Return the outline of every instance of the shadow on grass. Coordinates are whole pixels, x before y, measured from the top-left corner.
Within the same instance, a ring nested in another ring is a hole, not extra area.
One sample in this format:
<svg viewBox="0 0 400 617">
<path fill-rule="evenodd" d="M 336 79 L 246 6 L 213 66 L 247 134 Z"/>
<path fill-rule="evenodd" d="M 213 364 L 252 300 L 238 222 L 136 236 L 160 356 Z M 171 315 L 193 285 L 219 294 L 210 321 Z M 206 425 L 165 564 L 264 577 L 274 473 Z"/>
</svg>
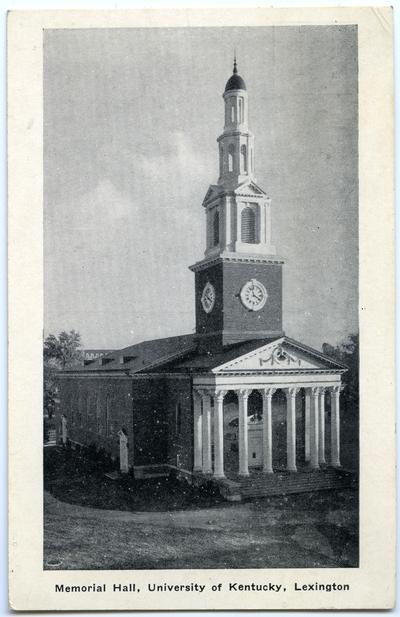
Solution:
<svg viewBox="0 0 400 617">
<path fill-rule="evenodd" d="M 122 476 L 116 480 L 111 480 L 105 476 L 105 472 L 110 470 L 103 461 L 97 461 L 74 451 L 63 450 L 54 448 L 45 451 L 44 466 L 44 488 L 52 494 L 56 499 L 71 504 L 94 508 L 137 512 L 148 511 L 167 511 L 215 507 L 227 505 L 213 484 L 207 483 L 199 487 L 192 486 L 183 481 L 179 481 L 173 474 L 164 478 L 137 480 L 131 475 Z"/>
</svg>

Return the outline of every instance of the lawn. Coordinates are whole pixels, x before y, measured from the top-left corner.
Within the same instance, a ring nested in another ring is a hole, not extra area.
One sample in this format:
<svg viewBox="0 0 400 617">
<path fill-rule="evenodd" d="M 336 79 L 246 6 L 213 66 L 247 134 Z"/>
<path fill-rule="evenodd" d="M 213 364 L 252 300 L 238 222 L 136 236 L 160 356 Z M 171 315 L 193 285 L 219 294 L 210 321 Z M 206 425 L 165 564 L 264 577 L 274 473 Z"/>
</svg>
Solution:
<svg viewBox="0 0 400 617">
<path fill-rule="evenodd" d="M 353 489 L 258 499 L 240 503 L 227 503 L 212 495 L 209 490 L 194 489 L 171 479 L 117 482 L 106 479 L 96 466 L 74 455 L 68 457 L 53 450 L 51 455 L 46 455 L 45 476 L 45 526 L 44 541 L 45 569 L 122 569 L 209 568 L 358 567 L 358 509 L 357 492 Z"/>
</svg>

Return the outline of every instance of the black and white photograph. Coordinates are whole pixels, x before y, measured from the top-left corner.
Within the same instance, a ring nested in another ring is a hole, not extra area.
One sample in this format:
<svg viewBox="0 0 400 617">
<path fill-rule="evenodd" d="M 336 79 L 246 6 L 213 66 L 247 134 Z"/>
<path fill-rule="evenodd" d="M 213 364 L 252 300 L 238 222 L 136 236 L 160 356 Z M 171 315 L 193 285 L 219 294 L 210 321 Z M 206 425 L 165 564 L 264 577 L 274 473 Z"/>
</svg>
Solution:
<svg viewBox="0 0 400 617">
<path fill-rule="evenodd" d="M 9 456 L 10 463 L 9 598 L 14 611 L 320 610 L 383 609 L 395 604 L 395 432 L 393 15 L 390 7 L 244 8 L 11 11 L 8 18 Z"/>
<path fill-rule="evenodd" d="M 48 30 L 44 35 L 44 270 L 45 274 L 44 407 L 44 567 L 53 569 L 267 568 L 358 567 L 358 339 L 357 26 L 311 27 Z"/>
</svg>

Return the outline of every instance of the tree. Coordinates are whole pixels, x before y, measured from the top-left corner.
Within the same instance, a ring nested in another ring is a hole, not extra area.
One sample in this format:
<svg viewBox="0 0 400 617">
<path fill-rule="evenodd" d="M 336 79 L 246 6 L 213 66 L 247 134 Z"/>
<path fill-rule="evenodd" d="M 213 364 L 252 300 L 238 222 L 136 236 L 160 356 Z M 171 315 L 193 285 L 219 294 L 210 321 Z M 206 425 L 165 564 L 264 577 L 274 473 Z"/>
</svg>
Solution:
<svg viewBox="0 0 400 617">
<path fill-rule="evenodd" d="M 79 333 L 72 329 L 69 333 L 63 331 L 57 336 L 51 334 L 44 340 L 44 360 L 56 366 L 61 369 L 65 368 L 81 358 L 81 352 L 79 348 L 81 347 L 81 337 Z"/>
<path fill-rule="evenodd" d="M 57 336 L 51 334 L 45 338 L 43 351 L 44 365 L 43 394 L 44 411 L 50 419 L 54 413 L 57 394 L 57 388 L 55 376 L 58 370 L 64 369 L 80 360 L 82 356 L 81 348 L 81 335 L 73 329 L 69 332 L 63 331 Z"/>
<path fill-rule="evenodd" d="M 343 376 L 343 383 L 345 387 L 342 397 L 346 406 L 350 406 L 358 408 L 359 402 L 359 333 L 349 335 L 342 343 L 335 347 L 327 343 L 323 344 L 322 349 L 323 353 L 344 364 L 348 369 Z"/>
</svg>

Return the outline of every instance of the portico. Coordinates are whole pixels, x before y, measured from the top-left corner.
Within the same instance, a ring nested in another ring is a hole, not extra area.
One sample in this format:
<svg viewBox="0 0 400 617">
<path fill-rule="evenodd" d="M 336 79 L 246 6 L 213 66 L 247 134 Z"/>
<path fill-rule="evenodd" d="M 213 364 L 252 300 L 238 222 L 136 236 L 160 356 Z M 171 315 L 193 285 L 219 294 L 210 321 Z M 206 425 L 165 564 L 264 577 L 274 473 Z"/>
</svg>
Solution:
<svg viewBox="0 0 400 617">
<path fill-rule="evenodd" d="M 252 392 L 258 392 L 262 399 L 262 415 L 260 425 L 256 427 L 262 436 L 262 471 L 266 474 L 274 473 L 273 449 L 274 441 L 274 407 L 273 396 L 278 390 L 284 393 L 286 401 L 285 423 L 286 436 L 285 469 L 290 472 L 296 472 L 298 467 L 297 445 L 300 438 L 303 442 L 304 462 L 311 470 L 327 465 L 340 468 L 340 399 L 342 367 L 323 356 L 283 337 L 242 357 L 215 368 L 208 374 L 194 377 L 193 388 L 194 432 L 194 471 L 210 475 L 217 479 L 225 478 L 224 453 L 224 400 L 228 392 L 234 392 L 238 402 L 238 458 L 237 473 L 243 477 L 249 476 L 249 416 L 248 401 Z M 300 436 L 297 422 L 300 395 L 304 419 Z M 329 460 L 326 455 L 326 428 L 329 428 Z M 330 411 L 329 427 L 326 427 L 327 407 Z"/>
</svg>

